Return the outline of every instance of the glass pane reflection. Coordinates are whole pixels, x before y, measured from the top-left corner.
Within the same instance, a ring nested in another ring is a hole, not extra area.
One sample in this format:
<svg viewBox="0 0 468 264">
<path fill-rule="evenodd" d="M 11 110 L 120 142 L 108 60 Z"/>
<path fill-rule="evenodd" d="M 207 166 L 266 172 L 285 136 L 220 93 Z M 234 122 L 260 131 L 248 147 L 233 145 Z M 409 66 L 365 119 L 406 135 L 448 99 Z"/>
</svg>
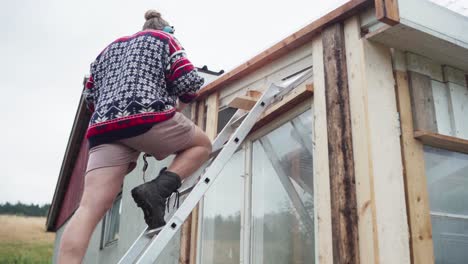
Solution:
<svg viewBox="0 0 468 264">
<path fill-rule="evenodd" d="M 271 132 L 265 136 L 254 142 L 253 149 L 252 203 L 252 222 L 253 228 L 252 239 L 253 243 L 252 262 L 270 264 L 279 263 L 314 263 L 313 206 L 313 174 L 311 146 L 312 142 L 312 115 L 310 110 L 301 115 Z"/>
<path fill-rule="evenodd" d="M 241 176 L 244 172 L 244 156 L 242 151 L 236 152 L 213 184 L 213 185 L 206 194 L 204 200 L 203 209 L 201 255 L 201 263 L 227 263 L 238 264 L 240 260 L 240 213 L 242 201 L 243 189 L 243 179 Z"/>
</svg>

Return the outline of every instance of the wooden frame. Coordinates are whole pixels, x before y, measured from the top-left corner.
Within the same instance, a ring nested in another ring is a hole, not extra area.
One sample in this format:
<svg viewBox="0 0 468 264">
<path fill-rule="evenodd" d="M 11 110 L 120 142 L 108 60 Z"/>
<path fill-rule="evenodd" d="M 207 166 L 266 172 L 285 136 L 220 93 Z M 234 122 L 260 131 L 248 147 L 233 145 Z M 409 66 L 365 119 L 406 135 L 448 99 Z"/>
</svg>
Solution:
<svg viewBox="0 0 468 264">
<path fill-rule="evenodd" d="M 361 263 L 410 263 L 410 256 L 408 232 L 402 159 L 400 143 L 400 135 L 398 115 L 390 48 L 361 37 L 359 18 L 353 17 L 345 22 L 345 38 L 347 67 L 349 79 L 350 103 L 351 108 L 354 161 L 356 173 L 356 189 L 357 193 L 360 258 Z"/>
<path fill-rule="evenodd" d="M 409 82 L 409 78 L 405 68 L 401 69 L 394 65 L 394 73 L 396 80 L 396 88 L 402 135 L 401 136 L 401 143 L 405 177 L 405 190 L 409 224 L 411 257 L 411 263 L 417 264 L 434 263 L 434 254 L 432 236 L 432 229 L 429 202 L 429 197 L 427 189 L 427 181 L 424 164 L 424 155 L 423 144 L 414 138 L 413 132 L 414 130 L 412 108 L 410 96 Z M 394 56 L 395 64 L 404 65 L 404 61 L 400 63 L 399 59 L 405 56 Z"/>
<path fill-rule="evenodd" d="M 439 148 L 462 153 L 468 154 L 468 140 L 436 133 L 427 131 L 420 131 L 416 130 L 414 133 L 414 138 L 418 139 L 423 143 L 427 145 Z"/>
<path fill-rule="evenodd" d="M 330 185 L 330 189 L 332 221 L 332 232 L 334 237 L 339 238 L 333 240 L 333 259 L 335 263 L 359 263 L 359 252 L 356 195 L 352 139 L 348 83 L 344 37 L 344 30 L 343 25 L 338 23 L 325 29 L 322 35 L 323 53 L 325 76 L 325 91 L 328 138 Z"/>
<path fill-rule="evenodd" d="M 315 263 L 328 264 L 333 264 L 333 256 L 331 214 L 330 191 L 330 178 L 328 162 L 329 160 L 327 123 L 325 91 L 325 76 L 323 60 L 323 47 L 321 37 L 319 36 L 312 41 L 313 71 L 314 95 L 314 134 L 313 139 L 314 145 L 314 177 L 315 227 L 315 246 L 316 256 Z"/>
<path fill-rule="evenodd" d="M 256 131 L 270 122 L 276 119 L 281 115 L 296 107 L 297 105 L 313 96 L 313 89 L 314 89 L 312 84 L 307 84 L 296 88 L 288 94 L 283 97 L 282 100 L 276 103 L 271 106 L 264 112 L 256 123 L 252 130 L 252 132 Z"/>
<path fill-rule="evenodd" d="M 437 132 L 438 131 L 434 101 L 433 94 L 432 95 L 431 77 L 426 75 L 411 71 L 408 72 L 409 87 L 411 98 L 411 106 L 413 118 L 414 128 L 416 130 L 420 130 Z"/>
<path fill-rule="evenodd" d="M 392 26 L 398 24 L 399 24 L 400 19 L 399 14 L 398 4 L 398 0 L 375 0 L 375 2 L 376 16 L 378 20 Z"/>
</svg>

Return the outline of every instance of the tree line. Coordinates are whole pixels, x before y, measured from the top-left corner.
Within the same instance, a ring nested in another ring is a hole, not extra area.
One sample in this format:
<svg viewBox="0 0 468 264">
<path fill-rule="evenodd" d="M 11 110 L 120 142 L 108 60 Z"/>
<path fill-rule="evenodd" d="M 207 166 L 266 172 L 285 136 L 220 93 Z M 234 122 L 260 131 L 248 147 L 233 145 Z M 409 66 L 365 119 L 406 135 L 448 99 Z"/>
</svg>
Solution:
<svg viewBox="0 0 468 264">
<path fill-rule="evenodd" d="M 0 215 L 7 215 L 5 214 L 12 215 L 33 216 L 47 216 L 48 211 L 50 207 L 50 204 L 45 204 L 41 206 L 36 204 L 24 204 L 20 202 L 15 203 L 17 204 L 12 204 L 8 202 L 7 202 L 3 204 L 0 204 Z"/>
</svg>

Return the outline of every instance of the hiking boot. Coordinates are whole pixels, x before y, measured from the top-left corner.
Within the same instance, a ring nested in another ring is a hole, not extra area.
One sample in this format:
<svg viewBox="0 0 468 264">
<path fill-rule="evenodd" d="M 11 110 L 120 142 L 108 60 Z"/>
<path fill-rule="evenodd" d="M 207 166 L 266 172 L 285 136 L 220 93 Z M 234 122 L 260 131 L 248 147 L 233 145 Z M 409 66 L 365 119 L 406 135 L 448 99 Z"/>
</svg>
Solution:
<svg viewBox="0 0 468 264">
<path fill-rule="evenodd" d="M 167 199 L 181 186 L 181 178 L 175 173 L 166 170 L 168 168 L 163 168 L 156 179 L 138 186 L 131 190 L 132 196 L 138 207 L 142 209 L 144 214 L 144 218 L 150 230 L 156 229 L 166 224 L 164 218 Z"/>
</svg>

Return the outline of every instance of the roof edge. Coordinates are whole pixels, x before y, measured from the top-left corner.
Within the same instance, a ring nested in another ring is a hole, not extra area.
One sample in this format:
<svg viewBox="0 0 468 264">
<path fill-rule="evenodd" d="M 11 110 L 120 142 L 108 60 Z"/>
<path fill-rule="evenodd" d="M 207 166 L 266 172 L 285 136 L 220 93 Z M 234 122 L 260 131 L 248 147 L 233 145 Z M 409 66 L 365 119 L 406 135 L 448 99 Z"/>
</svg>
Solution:
<svg viewBox="0 0 468 264">
<path fill-rule="evenodd" d="M 364 8 L 374 4 L 374 0 L 351 0 L 304 27 L 247 61 L 205 86 L 199 93 L 197 100 L 200 100 L 241 78 L 249 74 L 286 54 L 287 52 L 295 49 L 305 44 L 322 31 L 326 26 L 343 20 L 355 14 Z"/>
<path fill-rule="evenodd" d="M 84 136 L 85 131 L 82 127 L 86 128 L 88 118 L 89 118 L 83 96 L 81 96 L 75 116 L 74 121 L 65 152 L 55 190 L 51 205 L 47 215 L 46 226 L 46 231 L 55 231 L 55 227 L 56 219 L 60 210 L 65 193 L 73 168 L 72 166 L 76 158 Z"/>
</svg>

